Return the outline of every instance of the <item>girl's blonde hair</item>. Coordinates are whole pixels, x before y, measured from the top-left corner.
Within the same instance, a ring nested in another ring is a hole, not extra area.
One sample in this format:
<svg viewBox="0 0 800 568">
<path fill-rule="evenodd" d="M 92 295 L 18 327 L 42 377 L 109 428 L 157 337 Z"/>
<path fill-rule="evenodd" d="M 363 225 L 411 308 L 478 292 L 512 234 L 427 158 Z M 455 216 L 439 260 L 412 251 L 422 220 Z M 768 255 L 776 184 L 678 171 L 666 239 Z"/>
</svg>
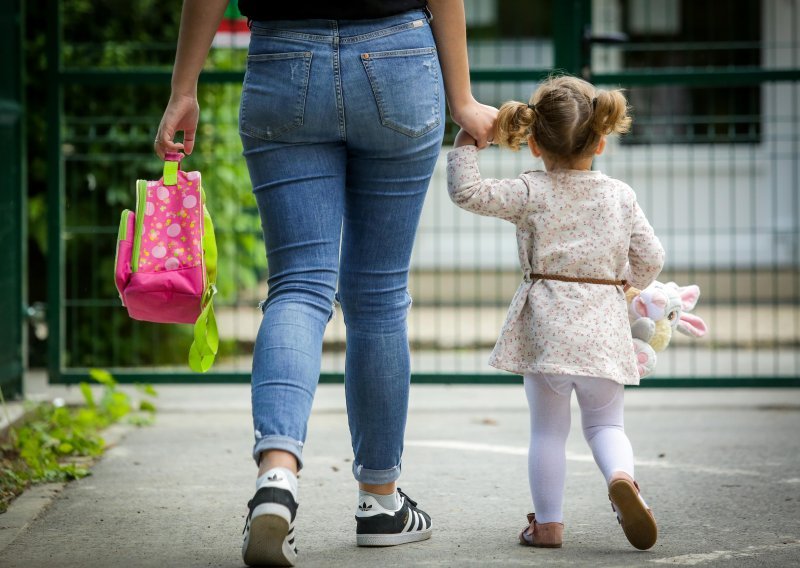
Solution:
<svg viewBox="0 0 800 568">
<path fill-rule="evenodd" d="M 504 103 L 498 112 L 495 141 L 500 145 L 516 151 L 530 134 L 541 150 L 557 161 L 569 161 L 573 159 L 590 156 L 596 149 L 602 136 L 614 133 L 622 134 L 629 131 L 631 120 L 628 114 L 629 108 L 621 90 L 602 90 L 581 79 L 570 76 L 560 76 L 548 79 L 535 91 L 528 104 L 512 101 Z"/>
</svg>

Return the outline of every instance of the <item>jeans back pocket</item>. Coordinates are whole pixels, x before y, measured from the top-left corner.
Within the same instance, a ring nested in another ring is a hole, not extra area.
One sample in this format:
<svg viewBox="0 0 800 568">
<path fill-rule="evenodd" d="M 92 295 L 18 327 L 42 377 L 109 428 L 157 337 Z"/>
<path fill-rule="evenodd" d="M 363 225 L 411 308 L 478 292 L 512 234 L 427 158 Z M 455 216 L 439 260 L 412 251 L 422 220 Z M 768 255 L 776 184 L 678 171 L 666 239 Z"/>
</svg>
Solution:
<svg viewBox="0 0 800 568">
<path fill-rule="evenodd" d="M 411 137 L 419 137 L 439 126 L 441 120 L 439 64 L 435 47 L 364 53 L 361 57 L 378 109 L 382 125 Z"/>
<path fill-rule="evenodd" d="M 272 140 L 303 125 L 306 98 L 309 82 L 312 52 L 276 53 L 248 55 L 246 72 L 242 92 L 240 114 L 240 133 L 266 140 Z"/>
</svg>

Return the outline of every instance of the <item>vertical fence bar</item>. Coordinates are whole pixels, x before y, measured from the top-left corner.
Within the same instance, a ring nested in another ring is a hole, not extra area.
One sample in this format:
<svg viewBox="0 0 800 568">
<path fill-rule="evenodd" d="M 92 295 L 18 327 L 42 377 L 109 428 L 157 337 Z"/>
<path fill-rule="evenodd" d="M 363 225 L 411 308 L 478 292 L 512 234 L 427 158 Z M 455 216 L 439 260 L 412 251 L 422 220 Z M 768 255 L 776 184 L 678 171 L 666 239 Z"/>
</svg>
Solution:
<svg viewBox="0 0 800 568">
<path fill-rule="evenodd" d="M 47 353 L 49 381 L 55 382 L 59 380 L 62 370 L 62 343 L 64 320 L 62 309 L 64 272 L 62 231 L 64 214 L 63 166 L 61 152 L 61 131 L 63 88 L 60 75 L 61 69 L 61 35 L 60 0 L 48 0 L 48 15 L 46 19 L 46 38 L 47 80 L 50 87 L 47 91 L 47 141 L 46 145 L 48 169 L 47 190 L 47 248 L 47 313 L 48 335 Z"/>
<path fill-rule="evenodd" d="M 591 0 L 558 0 L 553 3 L 553 19 L 554 67 L 558 70 L 562 70 L 575 75 L 581 75 L 588 62 L 584 60 L 583 45 L 584 32 L 591 21 Z"/>
<path fill-rule="evenodd" d="M 3 319 L 0 329 L 0 385 L 6 398 L 14 397 L 22 392 L 22 379 L 25 357 L 25 340 L 23 310 L 25 304 L 26 260 L 26 231 L 25 216 L 26 192 L 24 160 L 24 102 L 23 91 L 24 77 L 22 51 L 24 32 L 24 4 L 18 0 L 3 3 L 0 9 L 0 67 L 3 71 L 3 80 L 0 84 L 0 161 L 3 165 L 3 178 L 0 182 L 0 247 L 0 313 Z"/>
<path fill-rule="evenodd" d="M 794 213 L 792 226 L 793 240 L 792 262 L 794 266 L 800 266 L 800 197 L 797 190 L 792 193 L 791 199 L 792 203 L 791 209 Z M 795 127 L 793 131 L 791 141 L 792 153 L 795 157 L 792 178 L 796 180 L 800 179 L 800 136 L 798 129 L 800 125 L 800 111 L 796 103 L 792 109 L 790 120 Z M 800 31 L 800 8 L 792 11 L 791 27 L 792 31 L 791 37 L 798 38 Z M 792 274 L 791 289 L 796 290 L 800 289 L 800 270 L 795 270 Z M 794 320 L 794 338 L 800 337 L 800 310 L 796 310 Z M 794 69 L 800 66 L 800 54 L 793 52 L 791 59 L 791 64 Z M 800 349 L 795 349 L 793 360 L 795 370 L 800 368 Z M 797 82 L 791 86 L 792 100 L 797 101 L 800 94 Z"/>
</svg>

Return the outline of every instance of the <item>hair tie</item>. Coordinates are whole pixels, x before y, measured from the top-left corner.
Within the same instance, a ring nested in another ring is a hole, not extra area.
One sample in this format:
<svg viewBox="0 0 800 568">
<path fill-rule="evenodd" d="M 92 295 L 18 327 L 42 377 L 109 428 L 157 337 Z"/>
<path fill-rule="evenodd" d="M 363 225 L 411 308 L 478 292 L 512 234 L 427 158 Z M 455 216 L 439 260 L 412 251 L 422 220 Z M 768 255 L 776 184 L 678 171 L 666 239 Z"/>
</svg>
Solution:
<svg viewBox="0 0 800 568">
<path fill-rule="evenodd" d="M 593 111 L 596 110 L 598 100 L 597 97 L 594 97 L 592 100 Z"/>
<path fill-rule="evenodd" d="M 535 104 L 532 104 L 528 103 L 527 106 L 529 109 L 535 112 L 536 111 L 536 107 Z"/>
</svg>

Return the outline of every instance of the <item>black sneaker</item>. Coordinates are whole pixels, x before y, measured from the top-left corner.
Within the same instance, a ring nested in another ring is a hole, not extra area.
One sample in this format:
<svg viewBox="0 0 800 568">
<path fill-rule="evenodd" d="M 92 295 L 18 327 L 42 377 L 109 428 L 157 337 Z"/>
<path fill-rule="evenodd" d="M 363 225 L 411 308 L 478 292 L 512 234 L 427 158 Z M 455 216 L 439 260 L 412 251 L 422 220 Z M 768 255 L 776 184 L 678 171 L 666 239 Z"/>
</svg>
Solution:
<svg viewBox="0 0 800 568">
<path fill-rule="evenodd" d="M 390 546 L 425 540 L 431 537 L 432 529 L 431 517 L 423 511 L 417 508 L 417 503 L 411 499 L 398 488 L 401 504 L 400 508 L 395 511 L 385 509 L 372 497 L 365 497 L 359 505 L 355 516 L 357 523 L 357 546 Z"/>
<path fill-rule="evenodd" d="M 249 566 L 294 566 L 298 552 L 295 546 L 294 527 L 297 505 L 285 476 L 277 473 L 263 485 L 248 504 L 249 512 L 243 532 L 244 538 L 242 549 L 243 561 Z"/>
</svg>

